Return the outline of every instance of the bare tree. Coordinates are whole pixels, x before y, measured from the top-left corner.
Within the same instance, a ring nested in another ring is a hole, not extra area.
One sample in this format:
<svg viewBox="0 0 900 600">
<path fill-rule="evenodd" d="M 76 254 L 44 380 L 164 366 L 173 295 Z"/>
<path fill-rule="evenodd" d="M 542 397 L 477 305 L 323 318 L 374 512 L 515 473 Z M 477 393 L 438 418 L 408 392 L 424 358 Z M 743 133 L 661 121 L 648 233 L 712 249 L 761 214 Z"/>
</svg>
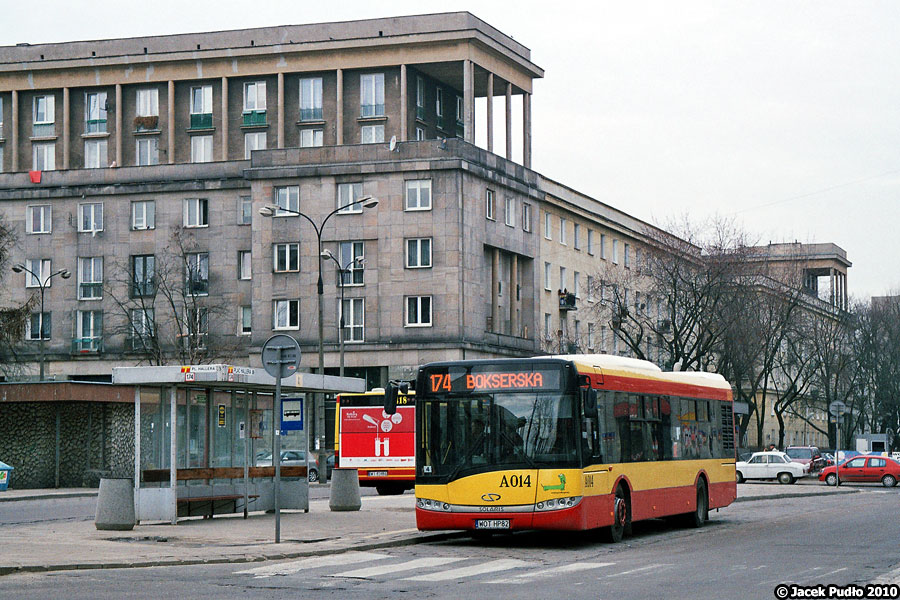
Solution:
<svg viewBox="0 0 900 600">
<path fill-rule="evenodd" d="M 0 374 L 7 377 L 21 373 L 23 368 L 20 352 L 25 335 L 26 323 L 35 304 L 36 298 L 32 297 L 22 305 L 0 306 Z M 15 230 L 0 218 L 0 282 L 10 270 L 10 255 L 18 240 Z"/>
<path fill-rule="evenodd" d="M 853 347 L 860 379 L 860 388 L 867 402 L 865 429 L 875 432 L 884 432 L 892 435 L 892 447 L 897 447 L 900 442 L 900 296 L 895 295 L 881 298 L 874 298 L 871 304 L 855 306 L 856 328 Z"/>
</svg>

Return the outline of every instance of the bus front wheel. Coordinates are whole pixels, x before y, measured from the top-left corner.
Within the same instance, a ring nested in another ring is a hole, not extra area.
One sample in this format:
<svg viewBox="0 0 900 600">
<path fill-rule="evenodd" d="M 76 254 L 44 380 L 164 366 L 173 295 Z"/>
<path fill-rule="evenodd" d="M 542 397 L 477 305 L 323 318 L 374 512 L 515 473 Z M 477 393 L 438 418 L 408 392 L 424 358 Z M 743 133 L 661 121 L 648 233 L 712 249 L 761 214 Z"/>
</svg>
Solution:
<svg viewBox="0 0 900 600">
<path fill-rule="evenodd" d="M 623 487 L 619 486 L 616 490 L 614 499 L 613 512 L 613 524 L 608 527 L 608 534 L 609 541 L 616 543 L 621 542 L 627 533 L 630 533 L 630 527 L 628 498 Z"/>
</svg>

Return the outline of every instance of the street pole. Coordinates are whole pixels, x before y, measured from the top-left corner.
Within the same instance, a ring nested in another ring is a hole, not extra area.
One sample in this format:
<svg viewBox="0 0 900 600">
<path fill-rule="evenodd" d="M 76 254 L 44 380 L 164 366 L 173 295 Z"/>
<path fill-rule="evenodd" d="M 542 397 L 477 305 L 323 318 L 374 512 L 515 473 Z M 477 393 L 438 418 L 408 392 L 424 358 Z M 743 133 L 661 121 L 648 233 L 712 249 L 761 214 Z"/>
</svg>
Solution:
<svg viewBox="0 0 900 600">
<path fill-rule="evenodd" d="M 273 458 L 273 463 L 275 467 L 274 488 L 275 532 L 275 543 L 280 543 L 280 500 L 281 462 L 280 456 L 281 452 L 281 423 L 283 411 L 282 406 L 281 381 L 282 377 L 277 375 L 276 380 L 275 400 L 274 429 L 275 440 Z M 280 345 L 277 349 L 277 358 L 278 368 L 280 369 L 282 365 L 283 348 Z"/>
<path fill-rule="evenodd" d="M 40 298 L 39 341 L 39 381 L 45 381 L 45 344 L 46 342 L 44 334 L 45 317 L 44 304 L 46 287 L 50 285 L 52 278 L 58 275 L 67 280 L 71 275 L 67 269 L 61 269 L 51 273 L 44 279 L 27 267 L 22 262 L 13 266 L 12 270 L 17 273 L 27 273 L 37 280 L 39 288 Z"/>
</svg>

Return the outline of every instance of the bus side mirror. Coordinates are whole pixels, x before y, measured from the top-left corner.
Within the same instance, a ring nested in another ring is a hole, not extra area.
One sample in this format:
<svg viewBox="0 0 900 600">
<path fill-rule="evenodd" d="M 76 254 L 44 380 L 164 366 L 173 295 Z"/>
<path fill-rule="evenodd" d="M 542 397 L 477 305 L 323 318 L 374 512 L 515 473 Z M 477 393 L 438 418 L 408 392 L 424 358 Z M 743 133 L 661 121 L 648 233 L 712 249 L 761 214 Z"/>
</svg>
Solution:
<svg viewBox="0 0 900 600">
<path fill-rule="evenodd" d="M 598 395 L 596 390 L 592 389 L 583 390 L 583 398 L 585 415 L 589 418 L 593 418 L 596 419 L 598 415 L 598 409 L 597 405 Z"/>
<path fill-rule="evenodd" d="M 399 393 L 407 394 L 409 390 L 409 386 L 408 382 L 393 380 L 389 382 L 385 391 L 384 408 L 384 412 L 389 415 L 396 414 L 397 400 Z"/>
</svg>

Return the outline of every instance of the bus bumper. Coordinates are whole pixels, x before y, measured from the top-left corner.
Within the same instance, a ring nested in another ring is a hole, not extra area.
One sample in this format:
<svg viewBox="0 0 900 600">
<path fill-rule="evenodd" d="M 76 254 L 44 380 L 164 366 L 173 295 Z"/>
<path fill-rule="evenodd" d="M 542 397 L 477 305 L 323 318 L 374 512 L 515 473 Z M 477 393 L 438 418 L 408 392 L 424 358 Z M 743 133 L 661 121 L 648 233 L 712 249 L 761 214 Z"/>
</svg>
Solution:
<svg viewBox="0 0 900 600">
<path fill-rule="evenodd" d="M 416 521 L 419 530 L 477 530 L 476 522 L 486 520 L 509 520 L 509 530 L 582 530 L 590 527 L 584 519 L 583 501 L 574 507 L 552 511 L 512 512 L 508 513 L 498 512 L 443 512 L 416 508 Z M 492 529 L 499 532 L 507 529 Z"/>
</svg>

